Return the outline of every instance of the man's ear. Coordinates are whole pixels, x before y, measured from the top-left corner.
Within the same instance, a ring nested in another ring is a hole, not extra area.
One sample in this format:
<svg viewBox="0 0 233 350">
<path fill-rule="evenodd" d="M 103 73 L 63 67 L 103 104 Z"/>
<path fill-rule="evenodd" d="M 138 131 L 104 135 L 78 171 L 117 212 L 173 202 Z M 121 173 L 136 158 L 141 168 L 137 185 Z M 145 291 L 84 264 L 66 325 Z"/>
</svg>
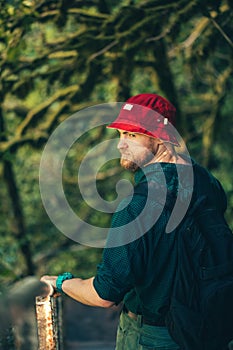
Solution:
<svg viewBox="0 0 233 350">
<path fill-rule="evenodd" d="M 157 138 L 157 144 L 163 144 L 165 142 L 161 140 L 162 139 Z"/>
</svg>

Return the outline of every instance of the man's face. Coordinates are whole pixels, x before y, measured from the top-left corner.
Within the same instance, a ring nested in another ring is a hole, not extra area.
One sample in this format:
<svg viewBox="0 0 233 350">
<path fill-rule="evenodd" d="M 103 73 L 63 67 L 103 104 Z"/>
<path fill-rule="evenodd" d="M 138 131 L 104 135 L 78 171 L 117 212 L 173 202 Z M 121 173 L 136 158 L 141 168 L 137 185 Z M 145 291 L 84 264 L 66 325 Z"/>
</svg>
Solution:
<svg viewBox="0 0 233 350">
<path fill-rule="evenodd" d="M 129 131 L 118 130 L 120 134 L 120 140 L 118 144 L 118 149 L 121 154 L 121 166 L 128 170 L 132 171 L 136 171 L 139 167 L 143 167 L 153 159 L 157 151 L 158 147 L 158 143 L 157 139 L 152 138 L 148 136 L 137 133 L 127 132 Z"/>
</svg>

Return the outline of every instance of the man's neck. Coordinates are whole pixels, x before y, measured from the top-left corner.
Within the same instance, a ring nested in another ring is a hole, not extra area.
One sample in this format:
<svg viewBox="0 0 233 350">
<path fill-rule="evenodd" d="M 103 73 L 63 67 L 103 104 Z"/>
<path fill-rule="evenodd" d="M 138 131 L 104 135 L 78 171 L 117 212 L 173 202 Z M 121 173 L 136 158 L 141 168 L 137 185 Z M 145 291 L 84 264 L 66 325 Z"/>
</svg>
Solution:
<svg viewBox="0 0 233 350">
<path fill-rule="evenodd" d="M 144 166 L 151 164 L 152 163 L 157 163 L 161 162 L 168 163 L 183 164 L 187 164 L 187 162 L 178 154 L 177 153 L 172 145 L 168 143 L 162 143 L 158 145 L 157 151 L 155 155 L 151 161 Z"/>
</svg>

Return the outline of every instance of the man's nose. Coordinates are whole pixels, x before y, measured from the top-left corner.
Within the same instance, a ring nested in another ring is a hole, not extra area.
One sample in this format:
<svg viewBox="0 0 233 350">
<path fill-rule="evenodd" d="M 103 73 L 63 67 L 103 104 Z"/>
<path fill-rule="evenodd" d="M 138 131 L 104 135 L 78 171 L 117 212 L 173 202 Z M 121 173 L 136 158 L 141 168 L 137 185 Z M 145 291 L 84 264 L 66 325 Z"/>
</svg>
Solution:
<svg viewBox="0 0 233 350">
<path fill-rule="evenodd" d="M 126 139 L 124 138 L 120 138 L 120 140 L 119 140 L 117 148 L 120 150 L 120 149 L 124 149 L 128 147 L 128 144 Z"/>
</svg>

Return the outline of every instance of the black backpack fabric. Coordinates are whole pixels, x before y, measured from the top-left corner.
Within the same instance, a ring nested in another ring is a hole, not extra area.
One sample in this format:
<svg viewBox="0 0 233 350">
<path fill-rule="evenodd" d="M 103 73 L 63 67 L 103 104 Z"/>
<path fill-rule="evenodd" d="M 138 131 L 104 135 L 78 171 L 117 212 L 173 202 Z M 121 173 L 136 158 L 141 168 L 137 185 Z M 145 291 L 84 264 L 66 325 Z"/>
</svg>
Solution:
<svg viewBox="0 0 233 350">
<path fill-rule="evenodd" d="M 179 345 L 181 350 L 228 350 L 228 344 L 233 338 L 233 235 L 226 222 L 222 214 L 214 208 L 205 207 L 205 197 L 198 200 L 192 207 L 177 229 L 177 241 L 178 257 L 177 268 L 174 287 L 172 293 L 170 306 L 166 319 L 166 324 L 172 337 Z"/>
</svg>

